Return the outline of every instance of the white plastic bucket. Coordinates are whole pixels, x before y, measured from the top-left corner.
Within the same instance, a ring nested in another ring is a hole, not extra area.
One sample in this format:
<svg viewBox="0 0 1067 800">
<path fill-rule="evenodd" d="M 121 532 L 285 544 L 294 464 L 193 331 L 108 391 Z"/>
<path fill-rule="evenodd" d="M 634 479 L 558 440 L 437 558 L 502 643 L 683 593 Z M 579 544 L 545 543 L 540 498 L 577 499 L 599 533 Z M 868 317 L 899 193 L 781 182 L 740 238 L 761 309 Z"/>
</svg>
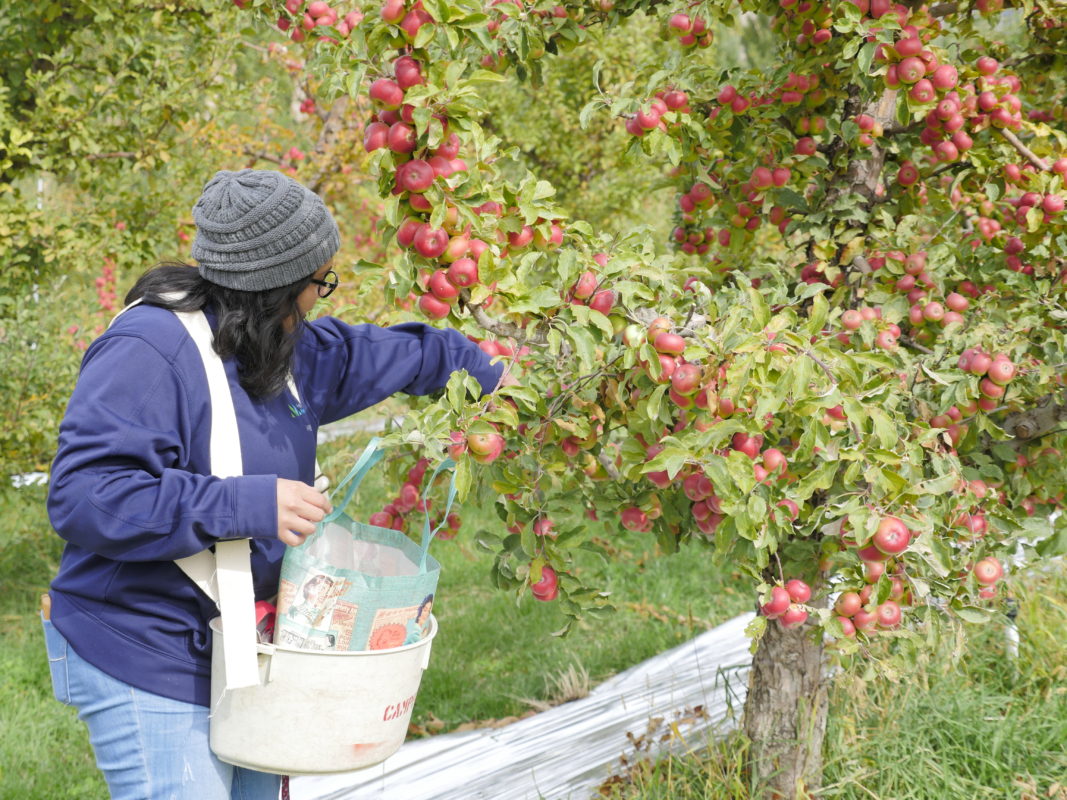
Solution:
<svg viewBox="0 0 1067 800">
<path fill-rule="evenodd" d="M 404 741 L 423 672 L 428 665 L 432 640 L 437 632 L 437 621 L 432 615 L 429 633 L 414 644 L 383 650 L 351 652 L 311 651 L 266 644 L 257 645 L 260 685 L 226 691 L 221 623 L 218 618 L 212 620 L 213 639 L 210 747 L 224 762 L 261 771 L 287 775 L 318 774 L 349 771 L 378 764 L 397 751 Z"/>
</svg>

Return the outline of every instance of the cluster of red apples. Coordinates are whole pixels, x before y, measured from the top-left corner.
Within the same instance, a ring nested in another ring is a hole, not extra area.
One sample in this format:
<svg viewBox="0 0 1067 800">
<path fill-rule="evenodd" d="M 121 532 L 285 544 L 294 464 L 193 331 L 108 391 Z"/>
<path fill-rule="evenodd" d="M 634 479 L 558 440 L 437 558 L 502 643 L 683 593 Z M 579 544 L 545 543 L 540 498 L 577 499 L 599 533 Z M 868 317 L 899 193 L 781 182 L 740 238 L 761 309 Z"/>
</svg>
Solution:
<svg viewBox="0 0 1067 800">
<path fill-rule="evenodd" d="M 891 629 L 899 626 L 903 616 L 902 607 L 911 605 L 912 599 L 905 582 L 904 564 L 892 560 L 904 553 L 911 544 L 913 533 L 902 520 L 894 516 L 886 516 L 881 519 L 869 544 L 856 550 L 863 565 L 866 585 L 858 591 L 842 591 L 835 604 L 838 620 L 846 636 L 853 637 L 858 630 L 870 633 L 878 629 Z M 892 569 L 890 595 L 880 603 L 872 602 L 874 586 L 888 570 Z M 842 545 L 855 547 L 857 542 L 843 534 Z"/>
<path fill-rule="evenodd" d="M 670 16 L 667 25 L 668 32 L 677 39 L 678 43 L 683 47 L 688 48 L 698 47 L 703 48 L 709 47 L 713 41 L 713 32 L 707 28 L 705 20 L 701 17 L 679 12 Z"/>
<path fill-rule="evenodd" d="M 771 599 L 760 607 L 761 613 L 768 618 L 777 620 L 783 628 L 795 628 L 804 624 L 808 618 L 808 611 L 804 606 L 810 599 L 812 595 L 811 587 L 803 580 L 795 578 L 787 581 L 782 585 L 774 585 L 771 589 Z"/>
<path fill-rule="evenodd" d="M 348 37 L 351 32 L 362 20 L 364 16 L 358 8 L 343 14 L 324 0 L 313 0 L 305 5 L 305 0 L 284 0 L 284 11 L 277 20 L 278 29 L 289 34 L 291 40 L 298 43 L 304 41 L 308 33 L 318 31 L 324 39 L 335 42 L 334 35 L 344 38 Z M 247 0 L 234 0 L 235 5 L 241 8 L 247 7 Z"/>
<path fill-rule="evenodd" d="M 430 462 L 423 457 L 408 471 L 407 480 L 401 485 L 398 495 L 379 511 L 371 514 L 367 521 L 372 525 L 404 532 L 406 530 L 407 516 L 413 512 L 429 513 L 431 501 L 421 496 L 421 485 Z M 437 538 L 448 539 L 453 538 L 460 528 L 461 520 L 457 513 L 449 513 L 445 521 L 445 525 L 437 534 Z"/>
</svg>

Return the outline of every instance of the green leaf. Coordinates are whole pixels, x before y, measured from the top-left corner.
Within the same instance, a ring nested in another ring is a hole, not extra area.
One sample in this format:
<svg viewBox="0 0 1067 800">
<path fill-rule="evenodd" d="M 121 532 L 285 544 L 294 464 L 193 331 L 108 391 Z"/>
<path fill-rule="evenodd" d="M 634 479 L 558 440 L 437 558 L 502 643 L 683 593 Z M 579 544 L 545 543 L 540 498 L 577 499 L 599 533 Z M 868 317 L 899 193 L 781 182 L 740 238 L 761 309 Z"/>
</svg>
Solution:
<svg viewBox="0 0 1067 800">
<path fill-rule="evenodd" d="M 685 465 L 689 459 L 690 455 L 689 451 L 678 447 L 667 447 L 642 467 L 642 473 L 662 471 L 667 471 L 669 477 L 673 480 L 678 473 Z"/>
<path fill-rule="evenodd" d="M 880 408 L 874 406 L 867 408 L 874 427 L 874 432 L 881 446 L 887 450 L 891 450 L 895 448 L 900 438 L 897 427 L 886 413 Z"/>
<path fill-rule="evenodd" d="M 823 461 L 813 470 L 809 472 L 799 481 L 791 494 L 797 500 L 801 501 L 809 499 L 815 491 L 827 489 L 832 485 L 839 465 L 837 461 Z"/>
<path fill-rule="evenodd" d="M 604 105 L 603 101 L 599 98 L 595 98 L 584 105 L 579 114 L 579 125 L 584 130 L 588 129 L 590 120 L 593 114 Z"/>
<path fill-rule="evenodd" d="M 952 608 L 955 614 L 966 622 L 977 624 L 989 622 L 994 616 L 993 610 L 973 606 L 953 605 Z"/>
<path fill-rule="evenodd" d="M 487 84 L 504 82 L 507 78 L 503 75 L 498 73 L 483 69 L 476 69 L 467 79 L 467 83 L 472 84 Z"/>
<path fill-rule="evenodd" d="M 944 475 L 925 481 L 919 487 L 923 494 L 938 496 L 942 495 L 953 490 L 959 481 L 959 476 L 949 473 Z"/>
<path fill-rule="evenodd" d="M 448 22 L 450 18 L 449 15 L 449 7 L 446 0 L 423 0 L 423 6 L 433 19 L 439 22 Z"/>
<path fill-rule="evenodd" d="M 766 326 L 770 318 L 770 310 L 762 294 L 756 289 L 749 286 L 746 290 L 749 298 L 753 317 L 755 324 L 760 327 Z"/>
<path fill-rule="evenodd" d="M 573 326 L 566 329 L 566 334 L 574 346 L 575 351 L 582 369 L 588 371 L 594 368 L 596 361 L 596 343 L 591 332 L 586 328 Z"/>
<path fill-rule="evenodd" d="M 654 390 L 648 398 L 647 407 L 649 417 L 653 420 L 658 419 L 660 412 L 663 398 L 668 388 L 666 384 L 661 384 Z"/>
<path fill-rule="evenodd" d="M 457 494 L 457 500 L 462 502 L 469 494 L 472 483 L 472 477 L 470 463 L 468 457 L 459 459 L 455 468 L 455 483 Z"/>
<path fill-rule="evenodd" d="M 811 309 L 809 313 L 809 322 L 803 327 L 809 336 L 814 336 L 819 334 L 822 330 L 828 317 L 829 309 L 829 305 L 823 292 L 814 296 Z"/>
<path fill-rule="evenodd" d="M 474 536 L 473 540 L 475 547 L 487 553 L 494 553 L 498 552 L 502 544 L 502 540 L 499 536 L 481 528 Z"/>
<path fill-rule="evenodd" d="M 857 57 L 857 67 L 865 74 L 869 74 L 870 70 L 878 44 L 877 42 L 868 42 L 861 48 Z"/>
<path fill-rule="evenodd" d="M 465 384 L 461 376 L 454 373 L 449 379 L 446 390 L 448 403 L 453 412 L 457 414 L 461 413 L 464 407 L 466 398 L 466 393 Z"/>
<path fill-rule="evenodd" d="M 437 25 L 425 24 L 420 27 L 412 43 L 413 48 L 418 49 L 425 48 L 433 39 L 436 33 Z"/>
<path fill-rule="evenodd" d="M 763 637 L 767 627 L 767 617 L 760 615 L 756 615 L 746 626 L 744 630 L 745 635 L 751 639 L 750 647 L 750 651 L 753 655 L 758 648 L 760 639 Z"/>
</svg>

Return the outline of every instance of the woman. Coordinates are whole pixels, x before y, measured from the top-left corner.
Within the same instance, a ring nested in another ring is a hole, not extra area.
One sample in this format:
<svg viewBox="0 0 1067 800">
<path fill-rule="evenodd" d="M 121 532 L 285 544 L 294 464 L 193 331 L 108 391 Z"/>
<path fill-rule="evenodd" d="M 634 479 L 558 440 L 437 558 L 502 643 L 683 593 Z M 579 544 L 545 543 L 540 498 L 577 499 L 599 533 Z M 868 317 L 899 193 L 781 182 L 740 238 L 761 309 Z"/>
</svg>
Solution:
<svg viewBox="0 0 1067 800">
<path fill-rule="evenodd" d="M 199 266 L 162 265 L 146 273 L 129 292 L 126 303 L 136 302 L 87 351 L 60 432 L 47 505 L 54 529 L 67 541 L 58 575 L 50 587 L 51 613 L 44 626 L 56 698 L 79 709 L 113 798 L 213 800 L 225 798 L 268 800 L 278 796 L 279 777 L 222 764 L 207 747 L 211 639 L 207 622 L 219 612 L 173 561 L 207 549 L 220 539 L 250 537 L 256 600 L 271 598 L 277 591 L 283 550 L 302 543 L 331 508 L 327 498 L 313 487 L 317 427 L 380 402 L 394 393 L 425 394 L 444 387 L 452 371 L 466 369 L 488 393 L 498 385 L 502 371 L 460 333 L 417 324 L 352 326 L 330 317 L 306 322 L 308 311 L 338 285 L 331 263 L 340 241 L 337 226 L 320 198 L 296 182 L 274 171 L 219 172 L 207 184 L 192 213 L 197 227 L 192 253 Z M 211 407 L 205 369 L 197 348 L 173 311 L 204 310 L 214 331 L 214 348 L 223 359 L 236 413 L 244 475 L 227 478 L 212 477 L 209 450 Z"/>
</svg>

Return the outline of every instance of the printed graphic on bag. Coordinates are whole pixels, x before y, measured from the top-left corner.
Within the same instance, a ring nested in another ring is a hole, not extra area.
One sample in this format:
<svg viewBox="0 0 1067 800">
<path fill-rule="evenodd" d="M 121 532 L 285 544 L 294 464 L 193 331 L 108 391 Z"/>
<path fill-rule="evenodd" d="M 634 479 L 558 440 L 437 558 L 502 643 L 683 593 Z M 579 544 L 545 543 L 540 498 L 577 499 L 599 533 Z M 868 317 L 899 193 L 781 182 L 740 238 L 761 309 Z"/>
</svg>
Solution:
<svg viewBox="0 0 1067 800">
<path fill-rule="evenodd" d="M 349 581 L 320 572 L 308 572 L 299 586 L 290 581 L 282 579 L 279 588 L 279 612 L 282 617 L 276 631 L 276 643 L 286 646 L 318 650 L 348 649 L 359 606 L 342 599 L 350 586 Z"/>
<path fill-rule="evenodd" d="M 368 646 L 370 650 L 387 649 L 417 642 L 429 631 L 433 594 L 426 596 L 419 605 L 405 608 L 381 609 L 375 614 Z"/>
</svg>

